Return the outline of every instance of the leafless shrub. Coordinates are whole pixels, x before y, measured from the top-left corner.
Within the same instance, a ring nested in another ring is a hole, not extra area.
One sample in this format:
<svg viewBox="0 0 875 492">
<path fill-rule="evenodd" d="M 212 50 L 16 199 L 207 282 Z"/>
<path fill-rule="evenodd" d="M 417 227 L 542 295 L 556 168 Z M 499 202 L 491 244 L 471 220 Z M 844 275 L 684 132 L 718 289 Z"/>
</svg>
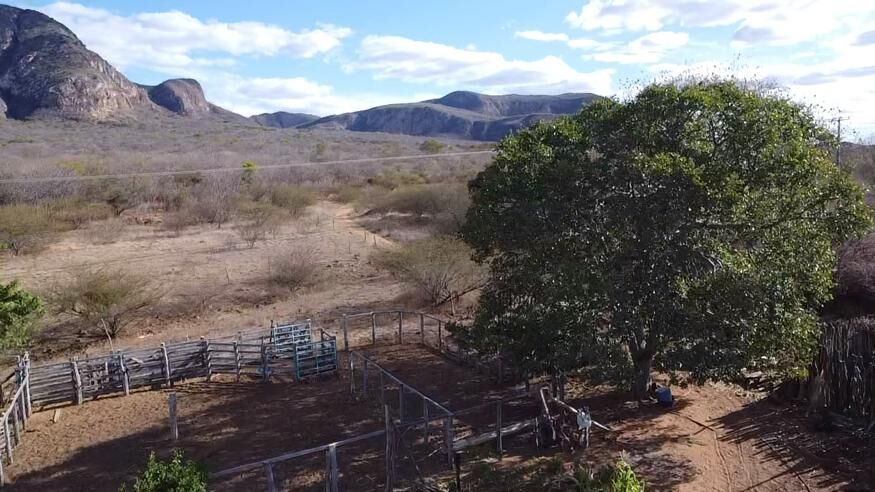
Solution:
<svg viewBox="0 0 875 492">
<path fill-rule="evenodd" d="M 289 290 L 294 291 L 304 287 L 310 286 L 315 283 L 317 270 L 316 256 L 314 250 L 309 248 L 295 248 L 281 256 L 276 257 L 271 259 L 270 266 L 270 279 L 271 283 Z"/>
<path fill-rule="evenodd" d="M 115 215 L 112 207 L 105 203 L 87 202 L 75 197 L 68 197 L 51 203 L 49 206 L 52 216 L 59 221 L 69 224 L 73 228 L 77 229 L 86 225 L 91 222 L 105 220 Z"/>
<path fill-rule="evenodd" d="M 111 244 L 118 241 L 126 226 L 123 220 L 116 218 L 112 218 L 92 224 L 88 230 L 90 240 L 96 244 Z"/>
<path fill-rule="evenodd" d="M 377 252 L 372 256 L 372 260 L 376 265 L 392 272 L 400 278 L 416 287 L 434 306 L 438 306 L 462 296 L 479 288 L 484 280 L 484 273 L 481 267 L 471 260 L 471 249 L 463 242 L 457 239 L 445 236 L 438 236 L 432 238 L 411 242 L 394 249 Z"/>
<path fill-rule="evenodd" d="M 286 185 L 274 185 L 269 189 L 268 194 L 270 202 L 275 206 L 286 210 L 293 217 L 298 217 L 303 214 L 306 208 L 316 203 L 317 199 L 317 195 L 312 189 L 300 186 Z"/>
<path fill-rule="evenodd" d="M 269 203 L 259 202 L 243 202 L 240 206 L 239 212 L 242 222 L 236 228 L 238 234 L 251 250 L 258 241 L 266 239 L 269 234 L 275 234 L 284 221 L 288 219 L 288 215 L 286 211 Z"/>
<path fill-rule="evenodd" d="M 856 298 L 860 300 L 869 301 L 875 300 L 875 233 L 871 233 L 858 241 L 852 241 L 840 248 L 836 275 L 837 293 L 841 296 Z"/>
<path fill-rule="evenodd" d="M 203 223 L 202 218 L 196 209 L 191 206 L 186 206 L 176 211 L 165 214 L 162 225 L 164 229 L 169 231 L 178 236 L 184 229 Z"/>
<path fill-rule="evenodd" d="M 55 239 L 62 227 L 52 216 L 47 207 L 20 204 L 0 207 L 0 243 L 17 255 L 24 253 L 33 253 L 43 249 Z"/>
<path fill-rule="evenodd" d="M 116 337 L 127 327 L 142 317 L 146 311 L 158 304 L 162 296 L 146 277 L 137 275 L 120 269 L 99 269 L 79 272 L 72 280 L 54 285 L 48 295 L 49 301 L 58 314 L 65 314 L 78 318 L 96 335 L 105 334 L 111 337 Z"/>
</svg>

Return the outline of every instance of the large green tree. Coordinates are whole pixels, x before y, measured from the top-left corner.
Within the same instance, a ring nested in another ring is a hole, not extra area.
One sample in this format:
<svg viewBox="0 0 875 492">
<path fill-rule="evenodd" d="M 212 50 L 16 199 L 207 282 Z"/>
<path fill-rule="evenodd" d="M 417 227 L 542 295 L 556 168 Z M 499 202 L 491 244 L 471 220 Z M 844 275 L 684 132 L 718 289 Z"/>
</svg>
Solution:
<svg viewBox="0 0 875 492">
<path fill-rule="evenodd" d="M 724 378 L 744 368 L 768 364 L 791 372 L 804 366 L 816 341 L 816 311 L 832 294 L 835 245 L 869 228 L 871 218 L 860 186 L 832 163 L 827 152 L 834 140 L 807 109 L 782 97 L 730 81 L 711 81 L 650 85 L 629 101 L 599 100 L 573 117 L 539 125 L 501 141 L 495 160 L 470 183 L 472 203 L 462 235 L 491 270 L 474 325 L 461 339 L 481 351 L 506 354 L 526 371 L 555 373 L 588 365 L 631 384 L 636 396 L 642 396 L 653 369 L 687 372 L 696 378 Z"/>
</svg>

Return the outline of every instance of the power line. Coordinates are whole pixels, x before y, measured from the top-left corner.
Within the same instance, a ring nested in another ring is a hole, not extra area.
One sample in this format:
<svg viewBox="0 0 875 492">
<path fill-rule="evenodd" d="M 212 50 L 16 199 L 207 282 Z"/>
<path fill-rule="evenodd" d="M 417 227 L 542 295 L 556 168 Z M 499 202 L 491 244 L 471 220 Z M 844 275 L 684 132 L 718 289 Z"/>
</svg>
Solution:
<svg viewBox="0 0 875 492">
<path fill-rule="evenodd" d="M 142 177 L 151 177 L 199 174 L 214 174 L 226 172 L 243 172 L 247 169 L 239 168 L 224 168 L 217 168 L 198 169 L 174 171 L 162 171 L 131 173 L 78 176 L 47 177 L 39 178 L 18 178 L 0 179 L 0 184 L 50 183 L 55 182 L 100 180 L 105 179 L 122 179 Z M 437 154 L 421 154 L 402 156 L 366 158 L 357 159 L 293 163 L 258 166 L 255 170 L 279 169 L 320 165 L 349 164 L 359 164 L 371 162 L 403 161 L 414 160 L 494 154 L 493 149 L 483 151 L 473 151 Z"/>
</svg>

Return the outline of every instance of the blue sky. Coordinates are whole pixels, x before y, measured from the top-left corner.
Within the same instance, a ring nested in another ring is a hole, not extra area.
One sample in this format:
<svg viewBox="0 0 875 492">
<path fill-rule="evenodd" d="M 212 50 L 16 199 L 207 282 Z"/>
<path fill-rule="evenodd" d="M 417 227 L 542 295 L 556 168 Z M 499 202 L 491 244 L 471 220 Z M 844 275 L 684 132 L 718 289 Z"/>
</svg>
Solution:
<svg viewBox="0 0 875 492">
<path fill-rule="evenodd" d="M 875 132 L 875 7 L 862 0 L 721 0 L 554 0 L 538 2 L 517 0 L 485 1 L 278 1 L 274 0 L 148 1 L 84 0 L 54 3 L 12 2 L 19 6 L 38 9 L 66 24 L 89 46 L 138 83 L 156 83 L 171 77 L 197 77 L 212 102 L 244 114 L 281 110 L 328 114 L 356 110 L 382 104 L 425 99 L 461 89 L 490 93 L 538 93 L 593 92 L 604 95 L 629 95 L 639 83 L 677 74 L 717 73 L 768 79 L 787 89 L 794 98 L 822 107 L 824 118 L 841 112 L 862 138 Z"/>
</svg>

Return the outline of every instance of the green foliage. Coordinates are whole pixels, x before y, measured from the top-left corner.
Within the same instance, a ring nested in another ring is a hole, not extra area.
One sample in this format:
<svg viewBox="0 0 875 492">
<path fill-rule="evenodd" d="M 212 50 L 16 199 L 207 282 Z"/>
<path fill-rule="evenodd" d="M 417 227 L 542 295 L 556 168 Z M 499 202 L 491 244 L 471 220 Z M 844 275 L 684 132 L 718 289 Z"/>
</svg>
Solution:
<svg viewBox="0 0 875 492">
<path fill-rule="evenodd" d="M 455 238 L 443 236 L 431 238 L 404 244 L 394 249 L 379 251 L 372 256 L 372 261 L 377 265 L 390 271 L 417 288 L 425 299 L 435 306 L 440 305 L 478 288 L 482 283 L 484 278 L 482 268 L 471 260 L 471 249 L 463 242 Z"/>
<path fill-rule="evenodd" d="M 110 269 L 100 269 L 79 272 L 68 282 L 60 282 L 51 287 L 49 301 L 58 314 L 66 314 L 78 318 L 97 334 L 107 334 L 113 337 L 117 336 L 129 325 L 136 320 L 148 309 L 156 305 L 162 296 L 152 285 L 148 278 L 122 270 Z"/>
<path fill-rule="evenodd" d="M 831 297 L 835 256 L 833 246 L 870 228 L 870 215 L 859 184 L 833 164 L 824 150 L 833 139 L 806 109 L 782 98 L 724 80 L 674 85 L 652 85 L 627 102 L 600 99 L 576 116 L 538 125 L 500 142 L 495 160 L 470 184 L 473 200 L 463 235 L 491 269 L 491 282 L 485 290 L 475 324 L 466 342 L 482 351 L 511 353 L 520 367 L 536 372 L 569 370 L 589 364 L 627 383 L 635 374 L 633 390 L 642 396 L 652 364 L 665 371 L 688 371 L 695 379 L 734 377 L 741 368 L 768 365 L 791 373 L 808 362 L 816 341 L 817 308 Z"/>
<path fill-rule="evenodd" d="M 480 491 L 500 491 L 511 490 L 531 492 L 645 492 L 645 482 L 638 478 L 628 463 L 621 459 L 616 464 L 605 466 L 594 472 L 588 467 L 576 464 L 571 471 L 566 471 L 562 460 L 555 458 L 534 467 L 510 466 L 503 466 L 491 461 L 478 461 L 472 464 L 470 473 L 463 478 L 463 490 Z M 454 492 L 456 484 L 452 484 L 448 489 Z"/>
<path fill-rule="evenodd" d="M 241 167 L 243 170 L 241 177 L 241 183 L 247 185 L 251 185 L 254 181 L 257 170 L 259 166 L 256 162 L 251 160 L 247 160 L 242 163 Z"/>
<path fill-rule="evenodd" d="M 130 490 L 127 484 L 123 484 L 119 491 L 124 492 L 130 491 L 135 492 L 206 492 L 208 475 L 204 468 L 199 464 L 193 461 L 185 459 L 182 451 L 176 450 L 169 461 L 164 461 L 157 458 L 154 452 L 150 454 L 146 468 L 141 477 L 137 479 Z"/>
<path fill-rule="evenodd" d="M 428 139 L 423 142 L 420 146 L 420 150 L 425 153 L 434 154 L 442 152 L 445 149 L 446 145 L 439 141 L 434 139 Z"/>
<path fill-rule="evenodd" d="M 26 346 L 29 342 L 37 322 L 44 313 L 44 304 L 40 298 L 22 289 L 16 281 L 8 283 L 0 283 L 0 349 L 11 349 Z"/>
<path fill-rule="evenodd" d="M 26 253 L 34 253 L 46 247 L 63 227 L 53 218 L 48 207 L 22 204 L 13 205 L 0 206 L 0 244 L 7 248 L 15 255 Z"/>
</svg>

